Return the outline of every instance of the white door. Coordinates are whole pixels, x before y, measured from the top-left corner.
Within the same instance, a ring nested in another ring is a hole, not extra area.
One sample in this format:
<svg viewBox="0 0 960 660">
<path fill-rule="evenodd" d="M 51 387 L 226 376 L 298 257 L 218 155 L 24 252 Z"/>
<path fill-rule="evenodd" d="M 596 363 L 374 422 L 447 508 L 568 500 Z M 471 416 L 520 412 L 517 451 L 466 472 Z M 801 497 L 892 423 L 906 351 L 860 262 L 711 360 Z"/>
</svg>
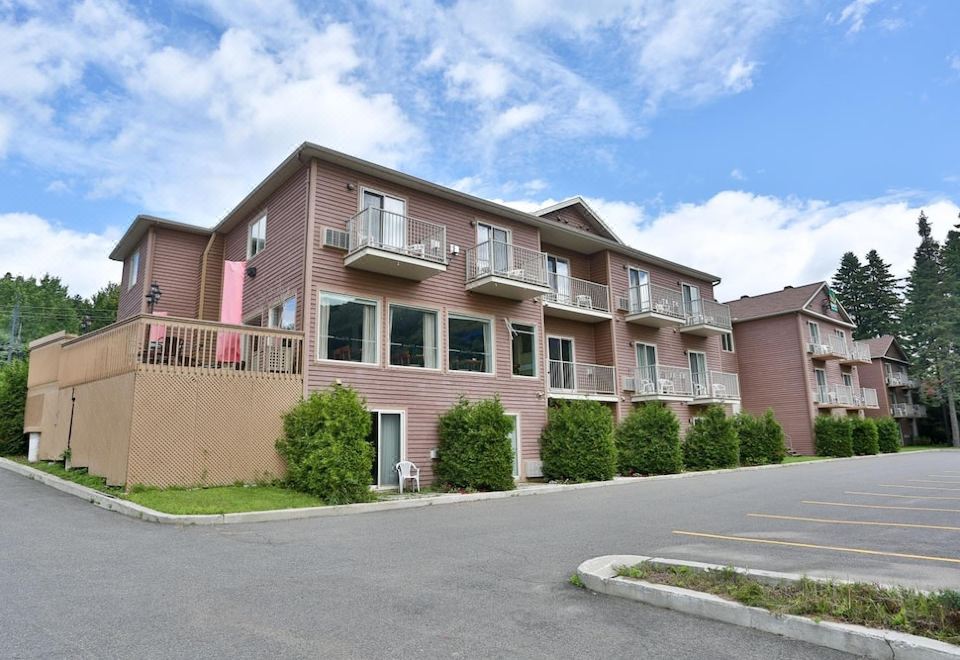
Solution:
<svg viewBox="0 0 960 660">
<path fill-rule="evenodd" d="M 576 390 L 573 340 L 569 338 L 548 337 L 548 351 L 550 382 L 551 390 Z"/>
<path fill-rule="evenodd" d="M 689 356 L 692 383 L 695 396 L 705 396 L 709 394 L 709 384 L 708 379 L 706 357 L 705 353 L 700 352 L 690 351 Z"/>
<path fill-rule="evenodd" d="M 685 311 L 688 316 L 692 316 L 696 318 L 702 318 L 702 307 L 699 288 L 688 284 L 682 284 L 682 290 L 683 302 Z"/>
<path fill-rule="evenodd" d="M 650 310 L 650 303 L 651 295 L 649 283 L 649 274 L 645 271 L 635 268 L 630 268 L 628 276 L 629 278 L 629 307 L 631 312 L 641 312 Z"/>
<path fill-rule="evenodd" d="M 385 247 L 402 250 L 406 243 L 406 213 L 404 200 L 368 191 L 364 191 L 363 201 L 364 209 L 371 209 L 367 216 L 369 225 L 367 229 L 370 239 L 370 244 L 379 247 Z"/>
<path fill-rule="evenodd" d="M 550 288 L 555 292 L 556 301 L 560 303 L 567 304 L 571 304 L 571 293 L 570 266 L 568 260 L 552 256 L 548 256 L 547 259 L 549 283 Z"/>
<path fill-rule="evenodd" d="M 647 344 L 637 343 L 635 347 L 639 381 L 635 385 L 639 394 L 651 394 L 658 391 L 657 357 L 655 345 Z"/>
<path fill-rule="evenodd" d="M 477 274 L 490 273 L 504 274 L 509 270 L 509 253 L 508 234 L 506 230 L 482 223 L 477 223 Z"/>
<path fill-rule="evenodd" d="M 389 412 L 371 411 L 371 433 L 368 439 L 374 447 L 375 455 L 373 470 L 374 483 L 378 486 L 396 486 L 400 483 L 395 466 L 402 458 L 402 413 L 396 412 Z"/>
</svg>

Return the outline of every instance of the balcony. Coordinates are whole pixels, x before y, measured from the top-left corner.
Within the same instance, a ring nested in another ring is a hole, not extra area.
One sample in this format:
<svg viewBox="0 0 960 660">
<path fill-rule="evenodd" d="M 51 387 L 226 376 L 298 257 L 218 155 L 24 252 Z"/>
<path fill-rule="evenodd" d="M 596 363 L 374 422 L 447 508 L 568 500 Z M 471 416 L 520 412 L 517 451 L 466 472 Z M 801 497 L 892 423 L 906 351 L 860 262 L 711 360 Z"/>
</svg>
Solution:
<svg viewBox="0 0 960 660">
<path fill-rule="evenodd" d="M 466 289 L 473 292 L 519 300 L 524 300 L 552 293 L 548 280 L 546 257 L 544 253 L 499 241 L 486 241 L 466 250 Z"/>
<path fill-rule="evenodd" d="M 917 382 L 909 377 L 909 375 L 905 372 L 895 372 L 891 371 L 886 373 L 886 383 L 888 387 L 897 388 L 904 388 L 913 389 L 918 386 Z"/>
<path fill-rule="evenodd" d="M 611 366 L 554 360 L 550 360 L 548 366 L 549 375 L 548 392 L 550 398 L 559 399 L 588 399 L 602 401 L 617 401 L 615 369 Z"/>
<path fill-rule="evenodd" d="M 684 401 L 688 402 L 692 400 L 694 391 L 690 369 L 685 367 L 676 367 L 661 365 L 637 368 L 632 377 L 624 378 L 623 390 L 633 392 L 632 402 L 658 401 Z"/>
<path fill-rule="evenodd" d="M 605 285 L 549 272 L 548 279 L 551 291 L 542 297 L 544 315 L 594 323 L 610 319 L 609 288 Z"/>
<path fill-rule="evenodd" d="M 344 259 L 344 266 L 416 281 L 421 281 L 446 270 L 446 230 L 444 226 L 408 217 L 376 208 L 367 208 L 347 221 L 348 252 Z"/>
<path fill-rule="evenodd" d="M 817 387 L 814 392 L 814 400 L 817 407 L 822 408 L 847 408 L 854 407 L 855 401 L 855 391 L 853 387 L 844 385 L 827 385 Z"/>
<path fill-rule="evenodd" d="M 890 406 L 891 414 L 894 418 L 921 418 L 926 417 L 926 410 L 925 406 L 917 404 L 895 403 Z"/>
<path fill-rule="evenodd" d="M 690 405 L 700 405 L 723 404 L 741 400 L 738 375 L 734 373 L 711 371 L 707 374 L 693 374 L 693 386 L 694 398 Z"/>
<path fill-rule="evenodd" d="M 625 321 L 634 324 L 660 328 L 667 327 L 680 327 L 686 325 L 686 316 L 680 291 L 652 284 L 647 284 L 635 287 L 631 287 L 628 291 L 628 297 L 620 299 L 620 307 L 626 311 Z"/>
<path fill-rule="evenodd" d="M 678 329 L 682 333 L 706 337 L 732 332 L 732 326 L 730 310 L 727 305 L 706 300 L 696 300 L 685 303 L 685 324 Z"/>
<path fill-rule="evenodd" d="M 872 388 L 862 388 L 858 391 L 854 390 L 854 407 L 859 408 L 874 409 L 878 409 L 879 407 L 878 395 L 876 389 Z"/>
<path fill-rule="evenodd" d="M 854 342 L 847 345 L 846 355 L 840 358 L 840 364 L 871 364 L 872 360 L 869 347 L 865 342 Z"/>
<path fill-rule="evenodd" d="M 811 353 L 813 358 L 819 360 L 848 360 L 848 347 L 845 341 L 839 337 L 831 334 L 824 338 L 817 339 L 811 337 L 808 346 L 808 352 Z"/>
</svg>

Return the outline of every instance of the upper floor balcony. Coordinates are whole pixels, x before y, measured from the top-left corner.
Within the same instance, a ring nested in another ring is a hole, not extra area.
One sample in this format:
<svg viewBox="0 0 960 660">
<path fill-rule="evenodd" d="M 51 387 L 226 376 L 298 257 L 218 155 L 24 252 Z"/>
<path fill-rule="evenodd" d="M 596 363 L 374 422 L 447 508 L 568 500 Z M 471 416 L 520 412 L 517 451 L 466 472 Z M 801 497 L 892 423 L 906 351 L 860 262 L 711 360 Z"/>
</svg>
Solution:
<svg viewBox="0 0 960 660">
<path fill-rule="evenodd" d="M 706 300 L 699 299 L 684 301 L 685 325 L 679 328 L 679 332 L 706 337 L 728 333 L 732 331 L 732 322 L 729 306 L 724 304 Z"/>
<path fill-rule="evenodd" d="M 926 410 L 925 406 L 919 404 L 899 403 L 895 403 L 890 405 L 891 411 L 891 415 L 895 418 L 921 418 L 926 417 Z"/>
<path fill-rule="evenodd" d="M 858 390 L 854 389 L 854 407 L 861 408 L 875 409 L 879 408 L 879 403 L 877 390 L 873 388 L 861 388 Z"/>
<path fill-rule="evenodd" d="M 347 221 L 348 251 L 344 261 L 345 266 L 417 281 L 421 281 L 446 270 L 446 227 L 381 209 L 371 207 L 361 211 Z"/>
<path fill-rule="evenodd" d="M 740 392 L 738 374 L 734 373 L 715 371 L 711 371 L 707 373 L 692 373 L 693 387 L 693 397 L 692 405 L 698 405 L 721 404 L 740 400 Z"/>
<path fill-rule="evenodd" d="M 623 390 L 633 392 L 632 401 L 636 402 L 653 401 L 684 401 L 688 402 L 693 399 L 694 393 L 693 379 L 689 368 L 656 364 L 635 369 L 632 376 L 624 378 Z"/>
<path fill-rule="evenodd" d="M 907 388 L 912 389 L 918 386 L 917 381 L 909 377 L 908 373 L 906 371 L 894 370 L 888 370 L 886 374 L 886 383 L 888 387 L 899 388 Z"/>
<path fill-rule="evenodd" d="M 840 358 L 840 364 L 870 364 L 872 360 L 869 347 L 865 342 L 854 342 L 846 344 L 846 355 Z"/>
<path fill-rule="evenodd" d="M 597 322 L 611 319 L 610 307 L 609 286 L 560 274 L 548 273 L 548 281 L 551 291 L 542 297 L 545 316 L 550 316 L 588 322 Z"/>
<path fill-rule="evenodd" d="M 518 300 L 524 300 L 553 293 L 548 281 L 548 273 L 545 253 L 514 245 L 508 242 L 488 240 L 466 250 L 466 290 Z"/>
<path fill-rule="evenodd" d="M 838 335 L 830 334 L 825 337 L 811 337 L 808 346 L 808 351 L 814 359 L 823 360 L 846 360 L 848 357 L 848 346 L 845 340 Z"/>
<path fill-rule="evenodd" d="M 814 401 L 817 406 L 823 408 L 833 408 L 854 407 L 855 403 L 855 390 L 852 386 L 832 384 L 818 386 L 814 391 Z"/>
<path fill-rule="evenodd" d="M 686 317 L 681 291 L 649 283 L 628 288 L 628 297 L 620 299 L 620 308 L 626 311 L 625 322 L 652 327 L 683 327 L 686 323 Z"/>
<path fill-rule="evenodd" d="M 549 360 L 548 365 L 549 378 L 548 383 L 548 393 L 550 398 L 561 399 L 590 399 L 604 401 L 617 401 L 615 370 L 613 366 L 583 363 L 558 360 Z"/>
</svg>

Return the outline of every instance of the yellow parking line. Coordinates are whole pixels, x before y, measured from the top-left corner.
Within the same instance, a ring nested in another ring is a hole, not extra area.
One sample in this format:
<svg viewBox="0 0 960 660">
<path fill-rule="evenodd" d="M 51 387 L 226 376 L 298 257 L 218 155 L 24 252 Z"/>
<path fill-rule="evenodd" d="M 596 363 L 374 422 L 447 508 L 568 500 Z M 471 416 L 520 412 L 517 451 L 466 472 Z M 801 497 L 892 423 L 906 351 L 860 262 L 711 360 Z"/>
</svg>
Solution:
<svg viewBox="0 0 960 660">
<path fill-rule="evenodd" d="M 949 481 L 926 479 L 908 479 L 909 482 L 914 483 L 926 483 L 945 484 L 960 485 L 960 482 L 956 481 Z"/>
<path fill-rule="evenodd" d="M 716 534 L 673 530 L 673 534 L 680 535 L 734 541 L 795 547 L 819 550 L 829 550 L 862 554 L 944 562 L 960 564 L 960 559 L 954 558 L 919 555 L 839 546 L 831 546 L 784 541 L 746 537 L 720 535 Z"/>
<path fill-rule="evenodd" d="M 911 489 L 931 490 L 952 491 L 960 491 L 960 488 L 927 487 L 923 486 L 900 485 L 888 484 L 878 484 L 882 487 L 889 487 Z"/>
<path fill-rule="evenodd" d="M 878 505 L 874 505 L 847 503 L 835 502 L 813 501 L 804 500 L 800 503 L 809 504 L 835 506 L 845 507 L 893 510 L 925 511 L 942 512 L 949 512 L 960 513 L 960 509 L 929 508 L 925 507 L 909 507 Z"/>
<path fill-rule="evenodd" d="M 913 499 L 940 500 L 949 500 L 960 501 L 960 497 L 952 496 L 936 496 L 914 495 L 906 495 L 886 493 L 860 492 L 856 491 L 844 491 L 844 494 L 875 496 L 887 497 L 894 498 Z"/>
<path fill-rule="evenodd" d="M 754 513 L 748 513 L 747 516 L 752 517 L 805 522 L 874 526 L 882 526 L 912 528 L 934 529 L 950 531 L 960 531 L 960 527 L 953 526 L 933 525 L 889 522 L 875 521 L 858 521 L 804 517 L 781 515 Z"/>
</svg>

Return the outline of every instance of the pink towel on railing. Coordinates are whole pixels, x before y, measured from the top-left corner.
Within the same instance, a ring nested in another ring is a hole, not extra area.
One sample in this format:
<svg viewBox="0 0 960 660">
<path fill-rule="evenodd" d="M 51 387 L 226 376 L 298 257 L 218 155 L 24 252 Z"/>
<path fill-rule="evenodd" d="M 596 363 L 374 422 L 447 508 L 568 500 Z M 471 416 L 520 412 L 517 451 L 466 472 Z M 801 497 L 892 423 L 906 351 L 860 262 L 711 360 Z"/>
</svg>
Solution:
<svg viewBox="0 0 960 660">
<path fill-rule="evenodd" d="M 246 261 L 224 261 L 220 323 L 242 324 L 242 312 L 243 290 Z M 217 362 L 234 363 L 241 362 L 240 334 L 231 332 L 218 332 L 217 339 Z"/>
<path fill-rule="evenodd" d="M 149 342 L 162 342 L 166 337 L 167 328 L 166 324 L 160 323 L 151 323 L 149 333 Z M 168 312 L 153 312 L 153 316 L 159 316 L 163 317 L 168 316 Z"/>
</svg>

